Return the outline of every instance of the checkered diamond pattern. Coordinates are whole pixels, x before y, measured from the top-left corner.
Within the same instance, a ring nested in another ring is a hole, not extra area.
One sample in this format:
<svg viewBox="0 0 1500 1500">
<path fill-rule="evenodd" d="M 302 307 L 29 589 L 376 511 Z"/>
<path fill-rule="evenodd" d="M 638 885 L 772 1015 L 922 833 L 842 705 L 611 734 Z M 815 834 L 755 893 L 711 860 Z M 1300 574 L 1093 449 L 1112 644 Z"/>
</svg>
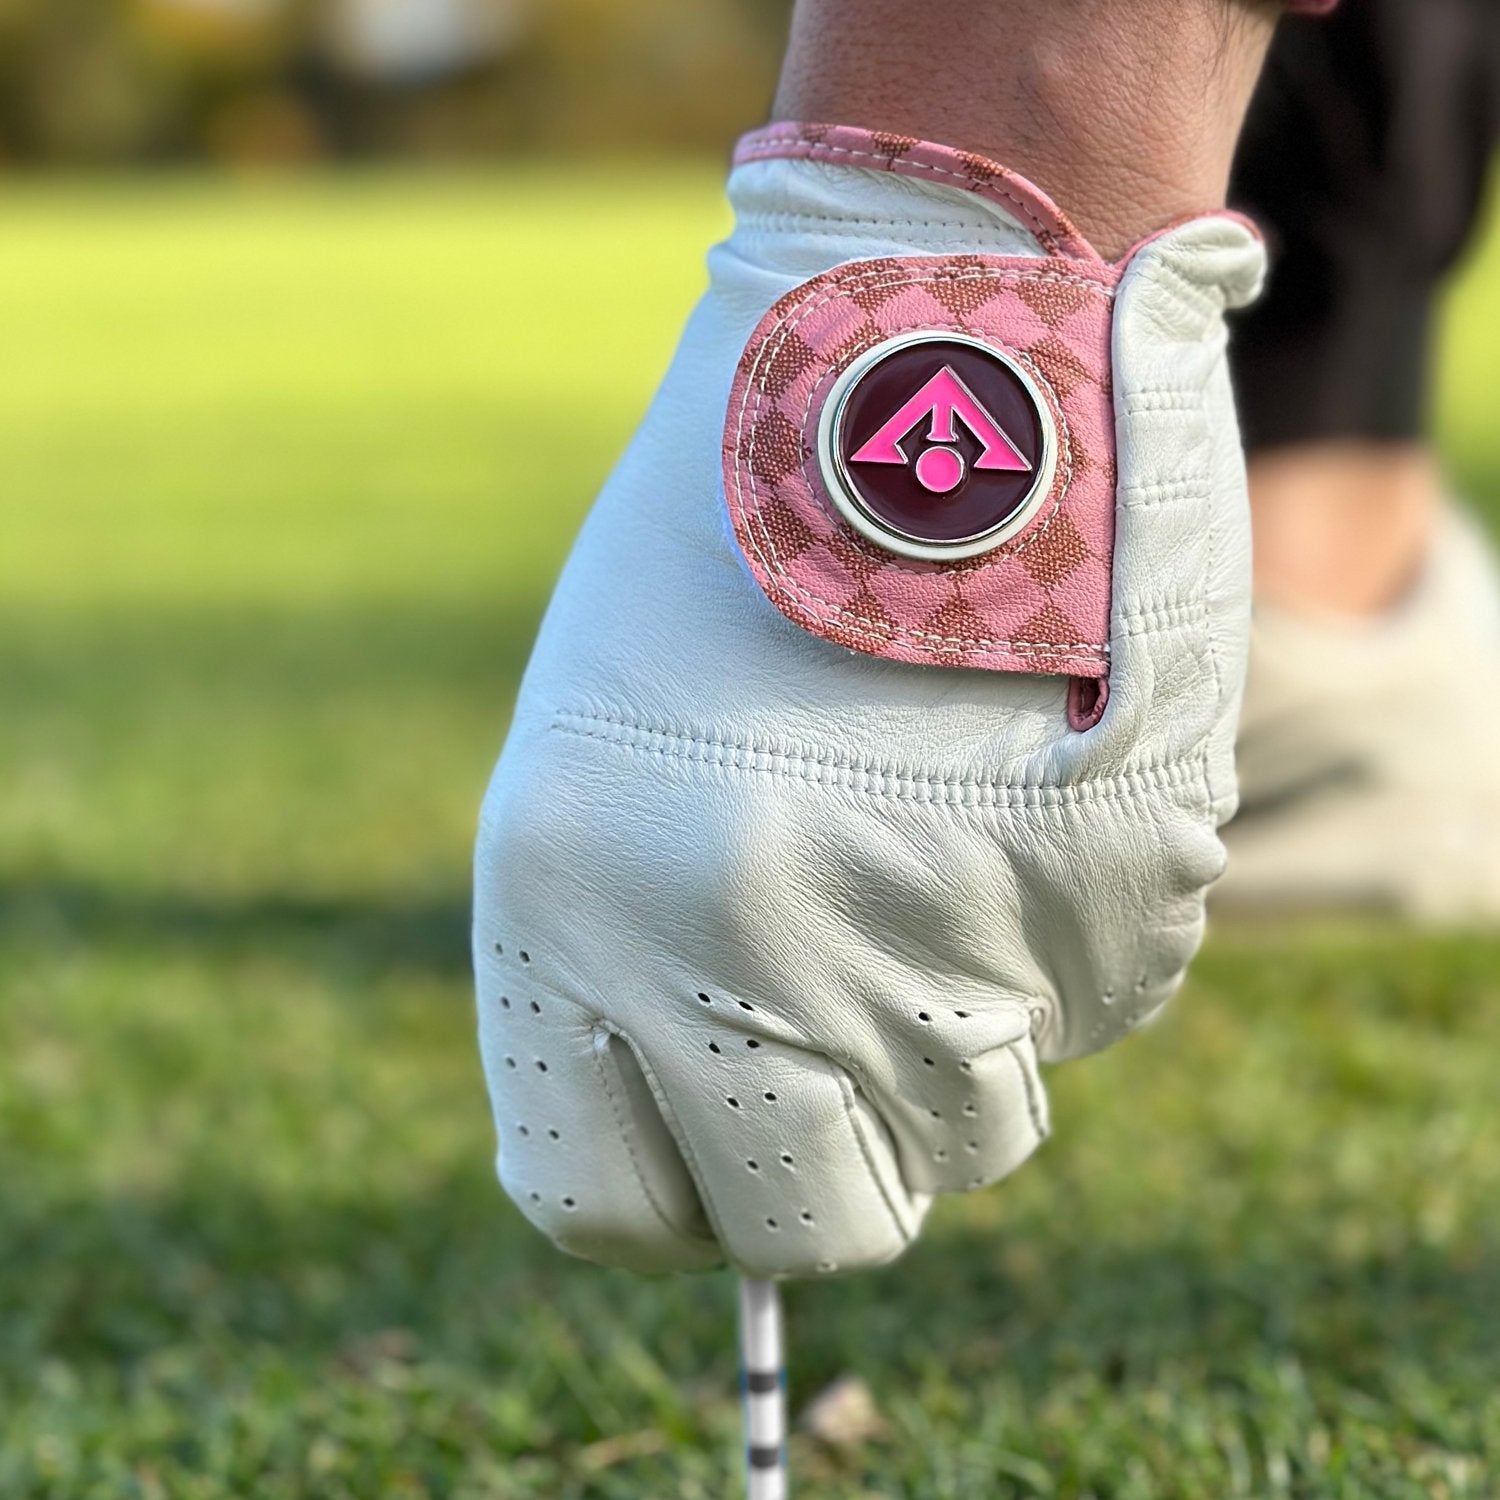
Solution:
<svg viewBox="0 0 1500 1500">
<path fill-rule="evenodd" d="M 730 402 L 723 449 L 726 494 L 736 537 L 758 583 L 777 608 L 805 629 L 844 647 L 903 662 L 1098 677 L 1107 676 L 1115 478 L 1110 343 L 1115 270 L 1098 262 L 963 255 L 872 260 L 840 266 L 782 298 L 756 329 L 739 364 Z M 988 555 L 951 563 L 920 563 L 887 552 L 848 527 L 825 494 L 817 460 L 817 426 L 822 407 L 839 375 L 859 352 L 886 338 L 915 331 L 967 333 L 1026 366 L 1044 397 L 1058 434 L 1058 468 L 1052 491 L 1027 529 Z"/>
</svg>

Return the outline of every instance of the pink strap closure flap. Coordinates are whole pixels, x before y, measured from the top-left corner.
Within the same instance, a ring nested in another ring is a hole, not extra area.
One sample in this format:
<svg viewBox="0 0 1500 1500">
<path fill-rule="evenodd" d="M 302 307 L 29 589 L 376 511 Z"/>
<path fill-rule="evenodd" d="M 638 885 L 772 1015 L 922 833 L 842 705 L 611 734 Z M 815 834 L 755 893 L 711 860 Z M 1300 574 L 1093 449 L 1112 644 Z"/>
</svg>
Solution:
<svg viewBox="0 0 1500 1500">
<path fill-rule="evenodd" d="M 1051 212 L 1045 255 L 1033 258 L 972 255 L 880 259 L 841 265 L 788 293 L 768 312 L 747 344 L 734 381 L 723 442 L 725 490 L 736 539 L 759 586 L 787 617 L 830 643 L 909 663 L 1107 678 L 1109 662 L 1110 593 L 1116 474 L 1110 339 L 1117 270 L 1090 252 L 1071 256 L 1072 227 L 1033 188 L 1020 184 L 1037 217 Z M 925 173 L 942 164 L 943 148 L 924 145 L 901 154 Z M 984 179 L 1012 197 L 1019 181 L 995 168 Z M 770 128 L 796 144 L 791 154 L 814 154 L 790 126 Z M 949 152 L 970 181 L 977 177 L 973 161 Z M 769 153 L 752 139 L 743 155 L 755 160 Z M 841 153 L 859 148 L 840 130 Z"/>
</svg>

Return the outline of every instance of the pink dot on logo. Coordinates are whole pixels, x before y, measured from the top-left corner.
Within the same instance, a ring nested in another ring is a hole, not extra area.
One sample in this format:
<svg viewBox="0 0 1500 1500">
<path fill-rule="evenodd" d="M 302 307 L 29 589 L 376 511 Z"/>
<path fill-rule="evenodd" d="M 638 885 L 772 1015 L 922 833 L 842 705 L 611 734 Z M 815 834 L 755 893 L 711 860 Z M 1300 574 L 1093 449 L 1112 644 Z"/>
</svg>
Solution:
<svg viewBox="0 0 1500 1500">
<path fill-rule="evenodd" d="M 936 494 L 946 494 L 958 487 L 964 477 L 965 465 L 963 457 L 957 450 L 946 447 L 932 447 L 925 450 L 918 458 L 915 465 L 915 475 L 925 489 Z"/>
</svg>

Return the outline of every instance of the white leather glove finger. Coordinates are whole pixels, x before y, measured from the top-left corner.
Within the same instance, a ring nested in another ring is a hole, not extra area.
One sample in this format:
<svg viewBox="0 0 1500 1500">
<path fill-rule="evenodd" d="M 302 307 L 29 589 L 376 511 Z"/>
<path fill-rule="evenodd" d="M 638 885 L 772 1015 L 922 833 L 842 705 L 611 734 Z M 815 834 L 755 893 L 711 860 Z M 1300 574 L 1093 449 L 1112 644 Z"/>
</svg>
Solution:
<svg viewBox="0 0 1500 1500">
<path fill-rule="evenodd" d="M 479 931 L 513 936 L 477 944 L 482 1044 L 502 1142 L 499 1171 L 508 1194 L 560 1244 L 592 1259 L 640 1270 L 684 1269 L 717 1262 L 726 1251 L 750 1272 L 833 1271 L 894 1258 L 914 1237 L 934 1191 L 958 1191 L 1000 1178 L 1021 1162 L 1047 1132 L 1046 1101 L 1031 1046 L 1036 1004 L 999 995 L 986 981 L 897 964 L 844 926 L 866 902 L 910 900 L 915 854 L 904 826 L 862 825 L 844 861 L 827 844 L 817 785 L 790 784 L 806 807 L 710 806 L 713 820 L 756 827 L 755 850 L 721 862 L 718 881 L 660 904 L 662 957 L 611 967 L 609 1001 L 590 999 L 570 960 L 597 940 L 588 968 L 649 894 L 618 880 L 682 810 L 621 807 L 622 817 L 590 828 L 586 860 L 569 854 L 579 835 L 571 809 L 602 790 L 586 755 L 555 760 L 545 803 L 517 817 L 492 800 L 481 868 L 526 870 L 526 881 L 500 885 L 499 921 L 481 918 Z M 826 900 L 808 902 L 777 870 L 808 867 L 809 858 L 839 863 L 861 881 L 851 913 Z M 563 951 L 551 948 L 559 912 L 587 913 L 588 932 L 567 929 Z M 738 948 L 745 962 L 695 967 L 696 952 Z M 773 1009 L 760 995 L 796 996 Z M 628 798 L 628 786 L 616 782 L 605 795 Z M 941 869 L 925 872 L 921 884 L 942 883 Z"/>
<path fill-rule="evenodd" d="M 1038 1062 L 1104 1046 L 1164 1001 L 1198 944 L 1203 890 L 1221 866 L 1215 828 L 1234 801 L 1229 757 L 1248 613 L 1248 530 L 1242 471 L 1223 363 L 1221 310 L 1253 291 L 1261 252 L 1245 227 L 1223 218 L 1182 226 L 1141 249 L 1123 274 L 1099 260 L 1034 188 L 968 156 L 848 130 L 774 128 L 749 139 L 730 187 L 738 221 L 651 413 L 587 523 L 545 622 L 484 810 L 476 859 L 475 943 L 482 1047 L 499 1130 L 501 1181 L 525 1214 L 567 1250 L 646 1271 L 731 1261 L 754 1274 L 815 1273 L 890 1260 L 914 1237 L 931 1195 L 991 1182 L 1020 1164 L 1048 1129 Z M 926 541 L 890 519 L 915 497 L 935 518 Z"/>
</svg>

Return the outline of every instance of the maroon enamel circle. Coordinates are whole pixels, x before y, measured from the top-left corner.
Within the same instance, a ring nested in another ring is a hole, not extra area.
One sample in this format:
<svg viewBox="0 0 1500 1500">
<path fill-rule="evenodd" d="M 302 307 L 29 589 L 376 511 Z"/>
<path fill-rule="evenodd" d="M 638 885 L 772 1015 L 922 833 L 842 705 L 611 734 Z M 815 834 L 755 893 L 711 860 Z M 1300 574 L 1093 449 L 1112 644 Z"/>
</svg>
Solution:
<svg viewBox="0 0 1500 1500">
<path fill-rule="evenodd" d="M 971 342 L 935 337 L 901 342 L 861 371 L 845 394 L 831 435 L 846 492 L 878 529 L 934 548 L 970 542 L 1004 529 L 1034 497 L 1046 467 L 1048 420 L 1033 389 L 1003 357 Z"/>
</svg>

